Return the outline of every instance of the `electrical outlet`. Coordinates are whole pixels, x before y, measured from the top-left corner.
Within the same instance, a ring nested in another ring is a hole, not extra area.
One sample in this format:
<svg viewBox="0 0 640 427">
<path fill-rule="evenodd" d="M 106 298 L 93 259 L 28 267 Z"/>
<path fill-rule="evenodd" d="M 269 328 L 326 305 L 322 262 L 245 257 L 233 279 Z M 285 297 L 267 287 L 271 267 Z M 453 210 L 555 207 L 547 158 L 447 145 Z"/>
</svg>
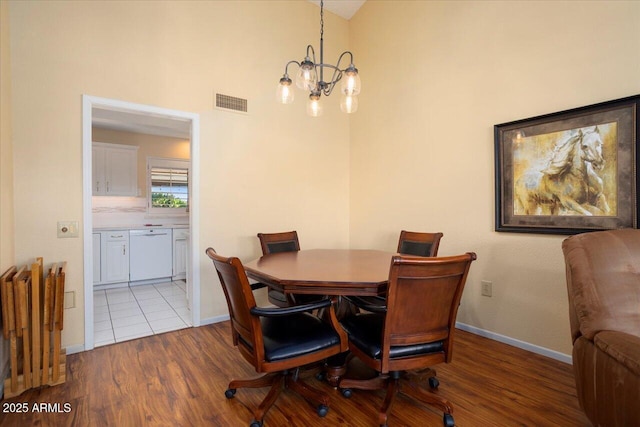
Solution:
<svg viewBox="0 0 640 427">
<path fill-rule="evenodd" d="M 481 295 L 484 296 L 491 297 L 492 295 L 492 287 L 493 283 L 491 281 L 483 280 L 481 282 Z"/>
</svg>

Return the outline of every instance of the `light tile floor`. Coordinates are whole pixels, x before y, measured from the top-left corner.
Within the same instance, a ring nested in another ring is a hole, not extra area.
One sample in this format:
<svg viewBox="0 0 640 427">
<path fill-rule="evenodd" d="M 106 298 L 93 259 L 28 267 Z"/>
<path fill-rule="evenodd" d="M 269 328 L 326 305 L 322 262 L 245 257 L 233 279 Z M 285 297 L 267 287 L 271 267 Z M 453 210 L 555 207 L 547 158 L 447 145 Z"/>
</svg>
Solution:
<svg viewBox="0 0 640 427">
<path fill-rule="evenodd" d="M 129 287 L 94 291 L 94 347 L 101 346 L 188 327 L 192 326 L 191 319 L 191 312 L 187 306 L 186 291 L 186 283 L 182 280 Z"/>
</svg>

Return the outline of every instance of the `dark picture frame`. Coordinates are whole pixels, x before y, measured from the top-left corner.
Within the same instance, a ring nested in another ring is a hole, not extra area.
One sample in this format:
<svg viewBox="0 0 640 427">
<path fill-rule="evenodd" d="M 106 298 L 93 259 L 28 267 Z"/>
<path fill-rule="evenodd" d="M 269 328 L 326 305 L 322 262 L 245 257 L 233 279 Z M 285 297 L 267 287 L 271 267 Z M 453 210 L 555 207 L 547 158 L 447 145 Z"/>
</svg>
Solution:
<svg viewBox="0 0 640 427">
<path fill-rule="evenodd" d="M 515 232 L 553 234 L 575 234 L 590 231 L 624 228 L 637 228 L 639 215 L 637 193 L 640 183 L 636 169 L 639 163 L 638 136 L 640 132 L 640 94 L 629 97 L 511 122 L 494 125 L 495 163 L 495 230 L 499 232 Z"/>
</svg>

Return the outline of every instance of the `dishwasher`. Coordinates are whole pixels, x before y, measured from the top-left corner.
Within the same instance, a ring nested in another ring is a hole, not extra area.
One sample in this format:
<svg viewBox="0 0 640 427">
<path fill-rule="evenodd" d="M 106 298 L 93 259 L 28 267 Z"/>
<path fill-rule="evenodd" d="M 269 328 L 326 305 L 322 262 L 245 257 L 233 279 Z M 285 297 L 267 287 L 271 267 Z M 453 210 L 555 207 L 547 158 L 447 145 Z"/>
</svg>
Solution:
<svg viewBox="0 0 640 427">
<path fill-rule="evenodd" d="M 142 229 L 130 230 L 130 266 L 130 282 L 166 278 L 171 279 L 173 269 L 172 244 L 172 229 Z"/>
</svg>

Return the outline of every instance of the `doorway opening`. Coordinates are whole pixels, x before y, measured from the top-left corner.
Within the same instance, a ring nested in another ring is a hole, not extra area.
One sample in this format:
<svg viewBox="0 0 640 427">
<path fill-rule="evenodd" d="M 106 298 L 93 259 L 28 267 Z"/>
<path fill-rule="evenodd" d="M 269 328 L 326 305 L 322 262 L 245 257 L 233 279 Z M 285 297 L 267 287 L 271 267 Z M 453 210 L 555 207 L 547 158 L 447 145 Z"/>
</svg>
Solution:
<svg viewBox="0 0 640 427">
<path fill-rule="evenodd" d="M 184 217 L 189 219 L 185 231 L 188 237 L 183 247 L 186 254 L 186 275 L 183 282 L 179 280 L 178 284 L 183 283 L 190 310 L 190 325 L 200 327 L 200 302 L 199 245 L 199 151 L 200 143 L 198 114 L 117 100 L 83 95 L 83 199 L 84 277 L 85 331 L 85 350 L 93 349 L 96 343 L 96 334 L 94 328 L 94 276 L 96 264 L 94 260 L 95 249 L 94 232 L 93 173 L 94 167 L 93 132 L 94 126 L 127 132 L 132 132 L 184 139 L 189 141 L 189 159 L 190 163 L 188 189 L 189 196 L 188 211 Z"/>
</svg>

